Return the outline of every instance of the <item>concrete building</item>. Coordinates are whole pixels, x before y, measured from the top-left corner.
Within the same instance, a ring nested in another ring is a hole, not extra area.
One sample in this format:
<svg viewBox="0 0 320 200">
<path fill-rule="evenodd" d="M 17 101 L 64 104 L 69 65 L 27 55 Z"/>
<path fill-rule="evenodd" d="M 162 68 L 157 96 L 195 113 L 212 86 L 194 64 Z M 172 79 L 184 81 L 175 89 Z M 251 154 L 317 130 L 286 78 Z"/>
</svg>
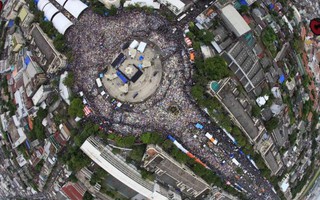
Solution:
<svg viewBox="0 0 320 200">
<path fill-rule="evenodd" d="M 28 7 L 29 6 L 23 5 L 20 10 L 18 14 L 18 16 L 20 19 L 20 26 L 25 36 L 26 36 L 29 31 L 30 26 L 32 21 L 33 21 L 34 17 L 34 16 L 30 11 Z"/>
<path fill-rule="evenodd" d="M 17 147 L 21 144 L 26 140 L 26 135 L 22 127 L 19 126 L 21 125 L 19 121 L 19 120 L 15 114 L 10 121 L 8 125 L 8 138 L 12 146 L 12 148 L 16 148 Z"/>
<path fill-rule="evenodd" d="M 269 169 L 272 171 L 272 174 L 276 174 L 280 173 L 283 167 L 283 163 L 281 159 L 280 155 L 272 139 L 268 134 L 264 126 L 260 120 L 252 118 L 249 112 L 251 110 L 249 100 L 237 90 L 237 85 L 234 81 L 229 78 L 218 81 L 220 82 L 214 81 L 209 84 L 209 93 L 217 99 L 223 106 L 230 116 L 235 125 L 237 125 L 241 130 L 248 138 L 250 143 L 254 145 L 255 150 L 260 152 L 261 155 Z"/>
<path fill-rule="evenodd" d="M 291 188 L 290 189 L 289 179 L 289 177 L 290 179 L 289 174 L 286 174 L 286 175 L 281 182 L 278 183 L 279 186 L 281 191 L 283 192 L 286 199 L 288 200 L 292 199 Z"/>
<path fill-rule="evenodd" d="M 277 54 L 274 60 L 277 62 L 283 60 L 283 59 L 287 54 L 288 49 L 290 48 L 290 45 L 287 41 L 282 47 L 282 48 Z"/>
<path fill-rule="evenodd" d="M 68 141 L 69 140 L 71 135 L 70 131 L 65 124 L 60 124 L 59 127 L 61 133 L 66 141 Z"/>
<path fill-rule="evenodd" d="M 223 20 L 227 25 L 230 30 L 238 37 L 239 37 L 250 31 L 251 29 L 244 19 L 234 7 L 235 6 L 228 4 L 230 5 L 228 5 L 221 9 L 221 16 Z"/>
<path fill-rule="evenodd" d="M 145 154 L 143 158 L 143 167 L 148 171 L 155 172 L 157 176 L 157 179 L 178 189 L 183 193 L 193 198 L 203 197 L 203 195 L 210 190 L 210 186 L 201 178 L 196 175 L 186 166 L 177 162 L 177 161 L 164 151 L 158 146 L 152 145 L 148 145 Z"/>
<path fill-rule="evenodd" d="M 252 91 L 255 95 L 259 95 L 259 90 L 261 90 L 259 86 L 265 79 L 264 71 L 253 48 L 255 43 L 254 38 L 242 38 L 225 52 L 222 55 L 227 62 L 229 67 L 234 73 L 241 83 L 244 88 L 248 93 Z"/>
<path fill-rule="evenodd" d="M 42 68 L 46 73 L 55 73 L 65 67 L 67 63 L 67 59 L 64 55 L 57 51 L 53 45 L 53 43 L 47 36 L 39 26 L 38 24 L 34 24 L 29 34 L 30 35 L 31 45 L 32 50 L 35 56 L 34 55 L 35 60 Z"/>
<path fill-rule="evenodd" d="M 16 53 L 17 52 L 20 50 L 25 43 L 25 41 L 22 36 L 20 32 L 15 32 L 12 36 L 12 51 Z"/>
<path fill-rule="evenodd" d="M 237 200 L 238 198 L 231 195 L 225 192 L 221 189 L 217 187 L 213 187 L 212 193 L 211 197 L 210 197 L 207 199 L 205 200 Z"/>
<path fill-rule="evenodd" d="M 7 59 L 3 60 L 0 60 L 0 74 L 8 72 L 11 70 L 11 66 L 9 64 Z"/>
<path fill-rule="evenodd" d="M 7 20 L 13 19 L 11 20 L 13 20 L 17 17 L 18 13 L 18 12 L 20 8 L 25 2 L 20 0 L 9 0 L 11 1 L 7 1 L 4 5 L 4 7 L 2 11 L 1 16 Z"/>
<path fill-rule="evenodd" d="M 80 148 L 86 155 L 111 175 L 116 178 L 121 182 L 135 191 L 141 195 L 148 199 L 161 200 L 169 200 L 167 199 L 175 200 L 179 200 L 182 198 L 178 194 L 172 191 L 166 189 L 158 184 L 154 182 L 147 181 L 142 178 L 140 174 L 133 166 L 129 165 L 122 159 L 118 156 L 112 153 L 111 148 L 103 144 L 93 137 L 89 137 L 82 145 Z"/>
<path fill-rule="evenodd" d="M 168 7 L 168 9 L 172 11 L 176 16 L 182 13 L 186 8 L 186 4 L 183 2 L 179 0 L 158 0 L 160 3 Z"/>
<path fill-rule="evenodd" d="M 61 189 L 64 195 L 65 195 L 71 200 L 82 200 L 84 195 L 86 191 L 86 187 L 79 182 L 78 183 L 68 182 L 67 182 Z"/>
<path fill-rule="evenodd" d="M 152 1 L 154 0 L 129 0 L 125 1 L 124 5 L 122 6 L 127 7 L 131 5 L 139 5 L 141 7 L 145 6 L 150 7 L 154 9 L 158 9 L 156 10 L 160 9 L 160 4 L 157 2 Z"/>
<path fill-rule="evenodd" d="M 65 78 L 68 76 L 68 72 L 66 70 L 62 75 L 61 73 L 59 84 L 59 90 L 60 95 L 65 102 L 69 105 L 70 105 L 70 99 L 69 99 L 71 95 L 71 91 L 70 88 L 67 87 L 64 83 Z"/>
<path fill-rule="evenodd" d="M 37 91 L 32 98 L 33 103 L 34 105 L 38 105 L 44 101 L 52 91 L 51 86 L 49 85 L 42 85 Z"/>
<path fill-rule="evenodd" d="M 37 90 L 47 79 L 45 74 L 41 67 L 34 61 L 31 52 L 30 52 L 23 56 L 21 56 L 21 60 L 18 61 L 23 63 L 20 65 L 23 65 L 25 69 L 25 71 L 23 73 L 23 83 L 26 93 L 27 97 L 31 98 L 35 93 Z"/>
<path fill-rule="evenodd" d="M 115 6 L 117 8 L 121 7 L 120 6 L 120 0 L 98 0 L 105 5 L 105 7 L 109 9 L 113 6 Z"/>
</svg>

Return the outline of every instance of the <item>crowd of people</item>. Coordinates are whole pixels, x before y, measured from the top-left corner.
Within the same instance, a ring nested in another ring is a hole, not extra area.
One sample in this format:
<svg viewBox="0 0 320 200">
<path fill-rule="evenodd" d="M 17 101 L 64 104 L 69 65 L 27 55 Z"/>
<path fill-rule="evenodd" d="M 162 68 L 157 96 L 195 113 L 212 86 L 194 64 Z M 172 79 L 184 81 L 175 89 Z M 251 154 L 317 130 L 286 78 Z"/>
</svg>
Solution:
<svg viewBox="0 0 320 200">
<path fill-rule="evenodd" d="M 74 88 L 75 92 L 83 91 L 89 103 L 95 114 L 103 116 L 108 119 L 112 129 L 119 133 L 126 135 L 133 134 L 137 136 L 142 133 L 148 131 L 158 131 L 163 133 L 164 137 L 169 134 L 177 138 L 191 152 L 198 156 L 216 172 L 226 180 L 231 180 L 244 183 L 243 186 L 253 197 L 257 197 L 256 190 L 247 180 L 257 179 L 263 184 L 267 184 L 258 173 L 252 175 L 253 179 L 248 176 L 239 180 L 234 179 L 236 166 L 229 162 L 222 166 L 221 160 L 215 157 L 213 153 L 203 146 L 205 139 L 204 132 L 199 133 L 198 139 L 193 137 L 197 130 L 194 125 L 198 122 L 210 126 L 208 117 L 195 104 L 186 88 L 186 84 L 190 79 L 191 69 L 188 58 L 181 56 L 181 45 L 183 41 L 182 35 L 175 35 L 170 31 L 158 33 L 156 29 L 165 23 L 161 17 L 158 21 L 155 15 L 149 16 L 139 12 L 122 14 L 107 18 L 94 14 L 89 8 L 82 15 L 75 25 L 68 30 L 67 35 L 68 44 L 73 50 L 74 61 L 71 64 L 71 69 L 75 75 L 75 83 Z M 125 110 L 123 109 L 115 110 L 108 98 L 100 96 L 94 80 L 98 77 L 99 72 L 105 69 L 117 53 L 123 43 L 129 40 L 132 36 L 137 37 L 139 33 L 144 34 L 140 37 L 146 37 L 160 48 L 162 55 L 163 76 L 161 84 L 153 96 L 141 104 L 135 104 L 131 110 Z M 234 151 L 236 147 L 233 147 L 223 134 L 214 132 L 219 135 L 221 146 L 213 150 L 222 157 L 228 157 L 228 153 Z M 178 114 L 171 113 L 168 109 L 173 104 L 178 106 L 179 110 Z M 247 169 L 248 161 L 243 161 L 245 166 Z M 250 171 L 254 171 L 253 167 L 248 167 Z M 227 149 L 224 151 L 220 149 Z"/>
</svg>

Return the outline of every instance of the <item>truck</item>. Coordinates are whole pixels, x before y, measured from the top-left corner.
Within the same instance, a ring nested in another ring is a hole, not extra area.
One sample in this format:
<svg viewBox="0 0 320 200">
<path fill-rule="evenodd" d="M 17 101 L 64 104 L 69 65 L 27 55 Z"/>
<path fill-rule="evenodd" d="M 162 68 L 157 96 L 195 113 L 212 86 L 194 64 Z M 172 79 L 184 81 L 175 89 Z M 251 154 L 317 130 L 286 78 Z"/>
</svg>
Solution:
<svg viewBox="0 0 320 200">
<path fill-rule="evenodd" d="M 235 165 L 240 166 L 240 163 L 234 158 L 232 158 L 232 161 Z"/>
<path fill-rule="evenodd" d="M 213 144 L 217 145 L 218 144 L 218 140 L 214 138 L 213 137 L 208 131 L 205 135 Z"/>
<path fill-rule="evenodd" d="M 204 127 L 202 124 L 198 123 L 197 122 L 195 126 L 197 129 L 201 129 L 201 131 Z"/>
<path fill-rule="evenodd" d="M 102 83 L 100 78 L 97 78 L 96 81 L 96 83 L 98 87 L 102 87 Z"/>
</svg>

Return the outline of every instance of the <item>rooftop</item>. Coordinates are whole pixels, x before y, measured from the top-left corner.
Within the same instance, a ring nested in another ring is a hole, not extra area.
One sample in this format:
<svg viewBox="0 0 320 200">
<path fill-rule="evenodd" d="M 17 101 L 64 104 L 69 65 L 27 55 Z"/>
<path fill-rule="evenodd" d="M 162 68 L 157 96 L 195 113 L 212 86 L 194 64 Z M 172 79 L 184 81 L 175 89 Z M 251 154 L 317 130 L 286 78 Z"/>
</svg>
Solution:
<svg viewBox="0 0 320 200">
<path fill-rule="evenodd" d="M 259 132 L 258 128 L 255 125 L 251 118 L 248 114 L 244 109 L 241 104 L 231 92 L 228 88 L 228 85 L 224 87 L 219 91 L 218 95 L 219 95 L 223 103 L 237 120 L 245 130 L 252 140 L 258 136 Z"/>
<path fill-rule="evenodd" d="M 230 4 L 221 9 L 222 15 L 222 17 L 229 27 L 235 34 L 238 38 L 239 37 L 248 32 L 251 30 L 247 23 L 246 22 L 236 9 L 231 5 Z"/>
</svg>

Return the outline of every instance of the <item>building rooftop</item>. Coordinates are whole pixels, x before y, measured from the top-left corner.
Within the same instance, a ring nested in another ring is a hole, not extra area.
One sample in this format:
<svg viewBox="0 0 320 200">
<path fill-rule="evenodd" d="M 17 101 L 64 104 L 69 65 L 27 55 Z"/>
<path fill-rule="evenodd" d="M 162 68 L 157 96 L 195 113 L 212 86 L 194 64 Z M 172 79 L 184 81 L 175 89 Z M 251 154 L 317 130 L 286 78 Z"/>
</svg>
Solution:
<svg viewBox="0 0 320 200">
<path fill-rule="evenodd" d="M 223 17 L 223 19 L 229 27 L 235 34 L 238 38 L 239 37 L 248 32 L 251 30 L 247 23 L 246 22 L 236 9 L 231 5 L 230 4 L 221 9 L 222 19 Z"/>
<path fill-rule="evenodd" d="M 84 195 L 86 191 L 85 187 L 77 183 L 67 182 L 62 188 L 63 193 L 70 199 L 73 200 L 82 200 Z"/>
<path fill-rule="evenodd" d="M 144 196 L 150 199 L 161 200 L 165 200 L 169 199 L 166 197 L 167 193 L 161 186 L 158 191 L 154 183 L 144 180 L 138 172 L 127 164 L 122 160 L 111 152 L 111 150 L 106 147 L 101 143 L 92 137 L 90 137 L 81 145 L 81 150 L 95 162 L 106 171 L 123 183 Z"/>
<path fill-rule="evenodd" d="M 228 86 L 226 86 L 220 90 L 218 94 L 221 98 L 223 103 L 237 120 L 246 131 L 249 135 L 252 140 L 253 140 L 258 136 L 259 132 L 258 128 L 255 125 L 251 118 L 248 114 L 244 109 L 241 104 L 231 92 L 228 88 Z"/>
<path fill-rule="evenodd" d="M 197 176 L 186 166 L 179 163 L 175 160 L 169 155 L 160 148 L 160 147 L 152 145 L 148 145 L 145 155 L 144 160 L 144 167 L 151 171 L 156 171 L 160 170 L 162 172 L 157 174 L 158 178 L 162 179 L 168 184 L 176 188 L 180 188 L 182 192 L 192 196 L 197 197 L 210 188 L 208 184 L 204 180 Z M 182 189 L 177 185 L 183 185 L 184 189 Z"/>
<path fill-rule="evenodd" d="M 269 152 L 265 155 L 265 158 L 267 162 L 267 163 L 270 167 L 271 171 L 274 173 L 278 171 L 279 167 L 279 165 L 278 165 L 276 160 L 271 151 L 267 151 Z"/>
</svg>

